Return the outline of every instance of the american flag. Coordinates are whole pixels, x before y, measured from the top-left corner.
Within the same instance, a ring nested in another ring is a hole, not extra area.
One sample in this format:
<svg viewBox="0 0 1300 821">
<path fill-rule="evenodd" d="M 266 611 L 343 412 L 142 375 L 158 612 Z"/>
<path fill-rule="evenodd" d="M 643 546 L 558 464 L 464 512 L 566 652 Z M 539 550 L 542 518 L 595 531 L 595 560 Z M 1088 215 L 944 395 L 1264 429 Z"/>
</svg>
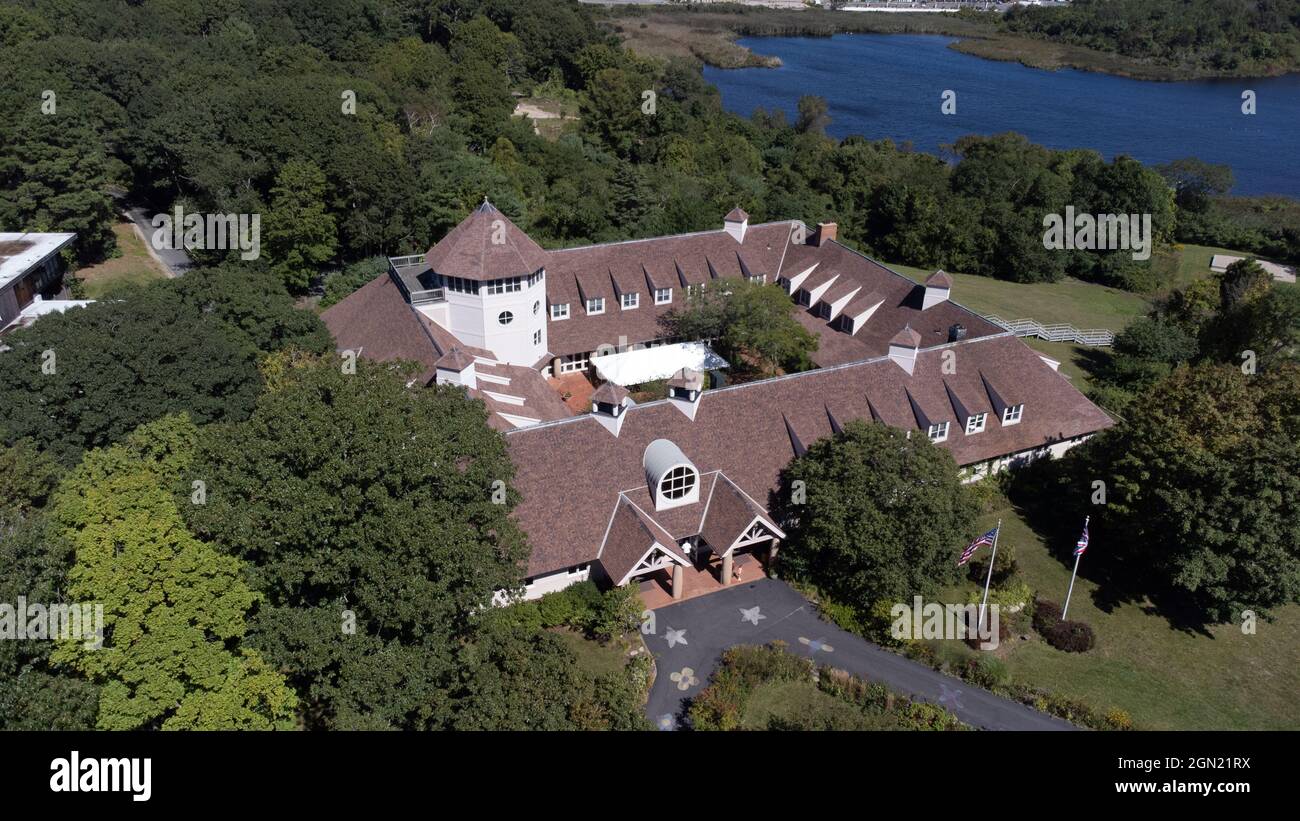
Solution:
<svg viewBox="0 0 1300 821">
<path fill-rule="evenodd" d="M 1076 548 L 1074 552 L 1074 556 L 1081 556 L 1087 549 L 1089 542 L 1089 536 L 1088 525 L 1086 522 L 1082 534 L 1076 544 Z"/>
<path fill-rule="evenodd" d="M 957 564 L 959 567 L 965 565 L 969 560 L 975 551 L 982 545 L 992 545 L 997 535 L 998 528 L 995 528 L 980 536 L 969 545 L 965 549 Z"/>
</svg>

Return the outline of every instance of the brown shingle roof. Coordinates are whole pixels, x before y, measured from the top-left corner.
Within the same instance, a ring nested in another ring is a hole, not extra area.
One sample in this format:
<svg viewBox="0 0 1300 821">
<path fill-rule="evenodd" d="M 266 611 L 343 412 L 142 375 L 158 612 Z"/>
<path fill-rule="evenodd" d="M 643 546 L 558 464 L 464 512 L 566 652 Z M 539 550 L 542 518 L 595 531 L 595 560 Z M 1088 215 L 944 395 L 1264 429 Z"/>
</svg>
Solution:
<svg viewBox="0 0 1300 821">
<path fill-rule="evenodd" d="M 655 544 L 659 544 L 680 563 L 687 564 L 688 560 L 671 535 L 648 515 L 621 495 L 610 521 L 606 537 L 597 557 L 609 578 L 618 584 L 634 568 Z"/>
<path fill-rule="evenodd" d="M 432 380 L 435 374 L 435 364 L 442 354 L 425 328 L 420 316 L 406 301 L 399 287 L 387 274 L 383 274 L 322 313 L 321 318 L 333 336 L 338 350 L 360 350 L 361 355 L 374 361 L 409 360 L 421 365 L 420 379 L 424 382 Z"/>
<path fill-rule="evenodd" d="M 513 513 L 529 536 L 532 552 L 527 573 L 533 576 L 589 561 L 595 556 L 619 492 L 647 491 L 642 456 L 651 441 L 663 437 L 675 443 L 703 474 L 719 470 L 761 505 L 770 505 L 769 494 L 777 488 L 780 472 L 793 456 L 789 430 L 795 431 L 805 445 L 832 432 L 828 407 L 839 424 L 872 417 L 869 402 L 887 423 L 908 429 L 916 426 L 907 394 L 934 413 L 954 417 L 947 401 L 946 383 L 963 396 L 983 390 L 981 373 L 998 382 L 1015 382 L 1029 399 L 1021 423 L 1006 427 L 994 416 L 983 433 L 968 435 L 956 425 L 942 446 L 963 466 L 1090 434 L 1113 422 L 1015 336 L 1004 334 L 921 350 L 911 377 L 886 357 L 704 392 L 693 423 L 666 400 L 633 406 L 625 411 L 619 435 L 614 438 L 590 416 L 508 432 L 507 441 L 517 472 L 515 484 L 523 499 Z M 959 363 L 956 374 L 943 374 L 943 350 L 956 349 Z M 645 508 L 650 515 L 666 518 L 678 509 L 661 513 Z"/>
<path fill-rule="evenodd" d="M 337 349 L 359 350 L 362 356 L 373 361 L 410 360 L 420 364 L 420 382 L 427 384 L 434 379 L 438 365 L 450 366 L 455 362 L 462 371 L 472 356 L 494 361 L 492 352 L 461 343 L 456 337 L 407 303 L 400 288 L 388 274 L 384 273 L 324 312 L 321 317 L 335 339 Z M 481 381 L 479 390 L 467 391 L 471 397 L 481 399 L 492 413 L 488 422 L 499 430 L 512 429 L 513 425 L 498 414 L 502 413 L 545 421 L 567 418 L 572 414 L 538 371 L 532 368 L 504 364 L 488 365 L 478 363 L 481 373 L 501 375 L 512 380 L 508 386 Z M 483 393 L 483 388 L 499 393 L 523 397 L 526 405 L 519 406 L 497 401 Z"/>
<path fill-rule="evenodd" d="M 594 391 L 591 395 L 591 401 L 617 405 L 621 404 L 630 394 L 627 389 L 612 382 L 606 382 Z"/>
<path fill-rule="evenodd" d="M 437 368 L 458 371 L 462 371 L 469 367 L 474 362 L 474 358 L 469 354 L 458 347 L 453 347 L 435 363 Z"/>
<path fill-rule="evenodd" d="M 724 221 L 729 222 L 743 222 L 749 220 L 749 215 L 738 206 L 732 209 L 724 218 Z"/>
<path fill-rule="evenodd" d="M 486 200 L 426 253 L 425 259 L 432 270 L 438 274 L 480 281 L 507 277 L 528 276 L 547 265 L 547 253 L 497 209 Z"/>
<path fill-rule="evenodd" d="M 791 244 L 782 267 L 782 274 L 787 277 L 818 264 L 816 269 L 799 287 L 805 290 L 836 276 L 835 291 L 852 282 L 863 287 L 844 310 L 852 317 L 880 301 L 880 307 L 852 337 L 832 327 L 815 313 L 816 306 L 797 311 L 795 316 L 805 327 L 819 337 L 819 349 L 811 355 L 815 363 L 823 367 L 863 360 L 886 353 L 889 342 L 905 325 L 920 333 L 923 347 L 948 343 L 949 328 L 954 324 L 963 324 L 971 338 L 1003 333 L 1002 329 L 950 300 L 921 311 L 924 287 L 836 241 L 830 241 L 821 246 Z"/>
<path fill-rule="evenodd" d="M 906 326 L 890 339 L 890 344 L 895 345 L 912 347 L 916 347 L 920 345 L 922 340 L 921 335 L 909 326 Z"/>
<path fill-rule="evenodd" d="M 749 226 L 742 244 L 722 230 L 549 251 L 546 286 L 549 304 L 570 303 L 570 318 L 548 323 L 548 345 L 556 356 L 594 351 L 604 345 L 615 346 L 643 343 L 665 336 L 659 318 L 685 303 L 684 283 L 699 284 L 711 281 L 715 276 L 741 276 L 741 257 L 752 275 L 767 274 L 769 282 L 774 282 L 794 223 L 789 221 Z M 614 299 L 611 275 L 617 278 L 620 286 L 642 293 L 638 309 L 623 311 Z M 647 275 L 656 287 L 673 289 L 672 304 L 656 306 L 643 281 Z M 606 296 L 606 309 L 603 315 L 587 316 L 582 301 L 593 296 Z"/>
<path fill-rule="evenodd" d="M 747 496 L 724 474 L 720 474 L 707 504 L 707 510 L 700 534 L 713 550 L 720 555 L 728 551 L 732 544 L 745 534 L 750 524 L 757 518 L 777 534 L 782 533 L 765 509 Z"/>
<path fill-rule="evenodd" d="M 939 270 L 929 276 L 924 282 L 926 286 L 939 288 L 952 289 L 952 279 L 946 272 Z"/>
</svg>

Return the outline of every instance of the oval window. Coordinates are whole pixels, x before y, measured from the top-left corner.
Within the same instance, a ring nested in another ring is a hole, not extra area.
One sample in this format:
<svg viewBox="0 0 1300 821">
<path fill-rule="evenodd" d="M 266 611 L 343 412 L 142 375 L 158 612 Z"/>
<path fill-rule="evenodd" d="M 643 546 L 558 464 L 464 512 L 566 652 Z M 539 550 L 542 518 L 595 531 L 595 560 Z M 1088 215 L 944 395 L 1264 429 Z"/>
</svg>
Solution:
<svg viewBox="0 0 1300 821">
<path fill-rule="evenodd" d="M 513 320 L 513 313 L 509 311 L 502 311 L 498 317 L 498 322 L 503 325 L 509 325 Z"/>
<path fill-rule="evenodd" d="M 540 309 L 540 301 L 534 303 L 533 310 L 534 316 L 538 313 Z"/>
</svg>

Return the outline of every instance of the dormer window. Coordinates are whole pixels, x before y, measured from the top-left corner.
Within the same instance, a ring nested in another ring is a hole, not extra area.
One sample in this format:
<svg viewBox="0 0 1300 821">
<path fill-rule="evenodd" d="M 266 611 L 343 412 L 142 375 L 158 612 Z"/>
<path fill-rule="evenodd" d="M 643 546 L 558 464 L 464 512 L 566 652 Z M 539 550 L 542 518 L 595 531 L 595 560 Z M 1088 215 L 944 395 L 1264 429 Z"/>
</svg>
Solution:
<svg viewBox="0 0 1300 821">
<path fill-rule="evenodd" d="M 648 487 L 652 493 L 655 508 L 659 510 L 693 504 L 700 500 L 700 490 L 699 471 L 673 442 L 659 438 L 647 446 L 643 459 Z"/>
<path fill-rule="evenodd" d="M 639 305 L 639 293 L 634 292 L 632 293 L 625 293 L 621 295 L 621 307 L 625 310 L 636 309 Z"/>
<path fill-rule="evenodd" d="M 1021 421 L 1023 410 L 1023 403 L 1006 407 L 1003 412 L 1002 423 L 1004 426 L 1017 424 Z"/>
<path fill-rule="evenodd" d="M 658 305 L 669 304 L 672 300 L 672 288 L 659 288 L 655 290 L 654 296 L 655 304 Z"/>
<path fill-rule="evenodd" d="M 663 499 L 674 501 L 679 500 L 688 495 L 694 489 L 697 482 L 697 474 L 693 468 L 685 466 L 680 466 L 671 470 L 660 482 L 660 493 Z"/>
<path fill-rule="evenodd" d="M 757 275 L 753 275 L 746 277 L 750 283 L 762 285 L 766 284 L 767 278 L 765 274 L 761 274 Z"/>
<path fill-rule="evenodd" d="M 605 300 L 601 297 L 588 299 L 586 302 L 586 312 L 590 315 L 603 314 L 605 309 Z"/>
<path fill-rule="evenodd" d="M 570 308 L 567 302 L 562 304 L 552 304 L 550 307 L 550 316 L 552 320 L 561 320 L 568 319 L 570 315 Z"/>
<path fill-rule="evenodd" d="M 946 441 L 949 433 L 949 422 L 945 421 L 940 423 L 930 424 L 928 431 L 928 436 L 930 440 L 936 443 Z"/>
<path fill-rule="evenodd" d="M 987 413 L 981 412 L 972 415 L 967 418 L 965 432 L 968 435 L 985 431 L 987 417 Z"/>
</svg>

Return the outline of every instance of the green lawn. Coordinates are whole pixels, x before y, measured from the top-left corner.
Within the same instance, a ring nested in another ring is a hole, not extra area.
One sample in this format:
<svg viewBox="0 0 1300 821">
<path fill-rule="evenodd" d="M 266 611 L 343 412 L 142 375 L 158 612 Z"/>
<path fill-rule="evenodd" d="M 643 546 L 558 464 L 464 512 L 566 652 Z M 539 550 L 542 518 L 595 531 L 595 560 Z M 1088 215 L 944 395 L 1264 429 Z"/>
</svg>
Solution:
<svg viewBox="0 0 1300 821">
<path fill-rule="evenodd" d="M 621 649 L 614 643 L 606 645 L 588 638 L 580 633 L 565 628 L 558 628 L 553 631 L 569 648 L 576 655 L 579 666 L 596 676 L 612 673 L 617 674 L 624 670 L 627 660 Z"/>
<path fill-rule="evenodd" d="M 1055 360 L 1060 362 L 1059 372 L 1068 377 L 1076 388 L 1086 394 L 1091 386 L 1090 376 L 1083 366 L 1089 354 L 1090 348 L 1072 343 L 1051 342 L 1034 337 L 1023 337 L 1022 340 L 1031 348 Z"/>
<path fill-rule="evenodd" d="M 979 276 L 950 273 L 953 278 L 952 300 L 983 315 L 995 314 L 1007 320 L 1030 318 L 1044 324 L 1067 323 L 1081 329 L 1103 328 L 1118 332 L 1131 321 L 1148 310 L 1148 300 L 1140 295 L 1070 278 L 1054 283 L 1017 283 Z M 919 281 L 934 272 L 909 266 L 886 263 L 890 267 Z"/>
<path fill-rule="evenodd" d="M 1087 579 L 1087 555 L 1068 610 L 1070 618 L 1090 623 L 1097 634 L 1097 647 L 1085 654 L 1064 653 L 1035 638 L 1022 642 L 1014 637 L 1000 649 L 1013 679 L 1083 701 L 1103 711 L 1113 706 L 1127 710 L 1141 729 L 1300 729 L 1300 654 L 1300 605 L 1279 609 L 1273 623 L 1258 621 L 1256 635 L 1244 635 L 1238 626 L 1227 625 L 1210 628 L 1208 635 L 1175 628 L 1147 602 L 1118 604 L 1104 611 L 1094 599 L 1098 586 Z M 1063 602 L 1072 568 L 1048 552 L 1041 539 L 1010 506 L 985 516 L 980 527 L 991 527 L 1000 516 L 1003 522 L 1000 545 L 1014 545 L 1022 577 L 1041 597 Z M 1090 552 L 1106 550 L 1106 544 L 1093 542 Z"/>
<path fill-rule="evenodd" d="M 1081 329 L 1104 328 L 1118 332 L 1134 319 L 1145 314 L 1150 306 L 1150 297 L 1071 278 L 1054 283 L 1016 283 L 985 277 L 950 273 L 954 280 L 952 300 L 983 315 L 995 314 L 1007 320 L 1031 318 L 1045 324 L 1067 323 Z M 1209 264 L 1213 254 L 1252 256 L 1246 253 L 1229 249 L 1187 244 L 1174 246 L 1169 250 L 1156 256 L 1153 263 L 1169 282 L 1168 290 L 1184 287 L 1194 281 L 1211 275 Z M 885 263 L 890 267 L 920 282 L 934 271 L 899 264 Z"/>
<path fill-rule="evenodd" d="M 140 284 L 165 277 L 162 269 L 153 259 L 130 223 L 121 219 L 113 227 L 120 255 L 95 265 L 76 270 L 76 277 L 84 282 L 87 299 L 101 299 L 114 290 L 130 284 Z"/>
</svg>

